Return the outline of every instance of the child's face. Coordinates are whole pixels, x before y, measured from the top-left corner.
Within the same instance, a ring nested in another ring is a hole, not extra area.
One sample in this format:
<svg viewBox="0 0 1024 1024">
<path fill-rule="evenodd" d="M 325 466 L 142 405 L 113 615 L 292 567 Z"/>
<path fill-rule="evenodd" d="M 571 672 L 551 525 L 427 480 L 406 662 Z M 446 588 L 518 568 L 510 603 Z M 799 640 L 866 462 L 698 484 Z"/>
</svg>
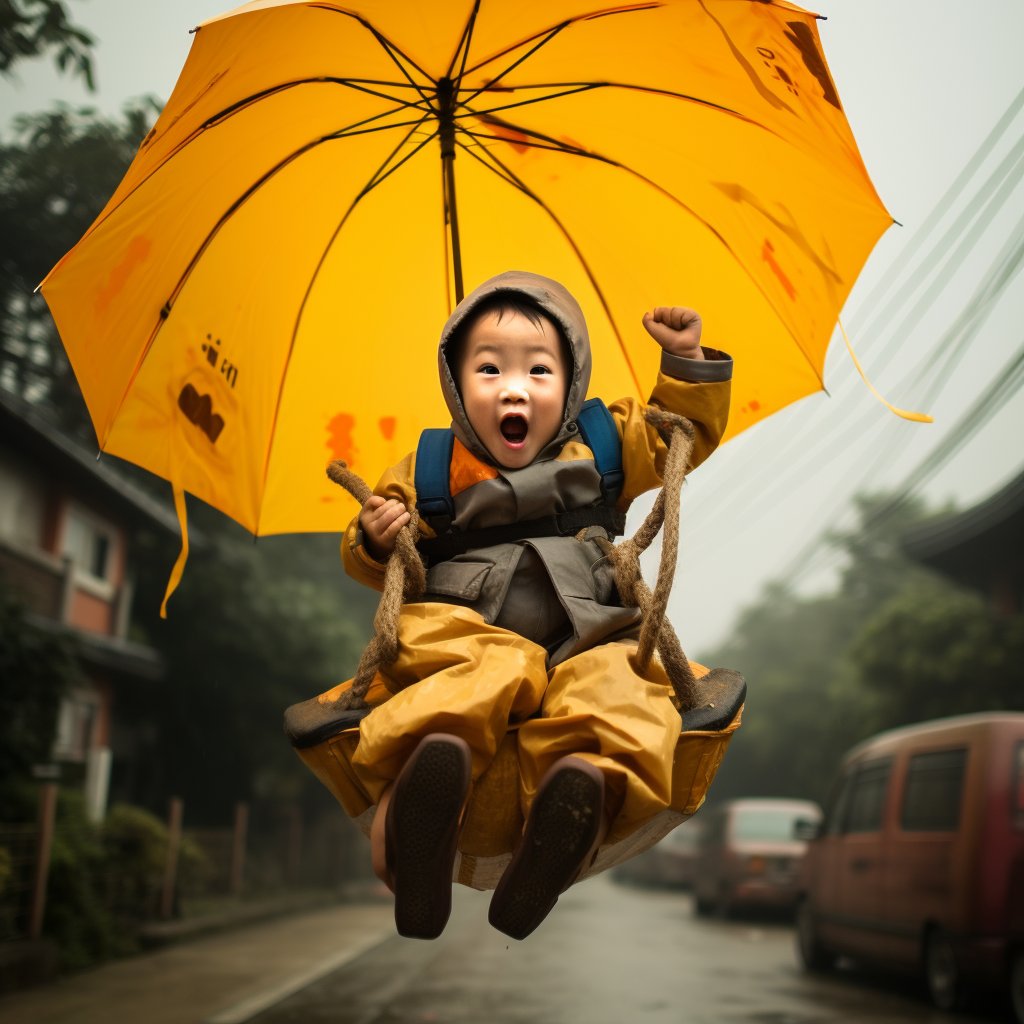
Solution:
<svg viewBox="0 0 1024 1024">
<path fill-rule="evenodd" d="M 497 313 L 491 312 L 479 318 L 467 335 L 457 376 L 465 412 L 474 431 L 496 462 L 509 469 L 527 466 L 557 434 L 562 423 L 570 372 L 557 330 L 547 318 L 541 318 L 541 326 L 536 326 L 523 316 L 505 313 L 499 322 Z"/>
</svg>

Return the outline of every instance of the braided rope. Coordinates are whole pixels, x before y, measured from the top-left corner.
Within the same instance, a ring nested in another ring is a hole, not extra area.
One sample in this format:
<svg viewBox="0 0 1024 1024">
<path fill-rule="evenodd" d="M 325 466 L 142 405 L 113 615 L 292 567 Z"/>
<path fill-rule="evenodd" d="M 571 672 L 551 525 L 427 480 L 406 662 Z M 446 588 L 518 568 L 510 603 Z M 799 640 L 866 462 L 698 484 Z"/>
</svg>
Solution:
<svg viewBox="0 0 1024 1024">
<path fill-rule="evenodd" d="M 637 649 L 632 659 L 639 675 L 646 675 L 656 649 L 674 689 L 674 703 L 682 713 L 697 706 L 696 681 L 676 634 L 665 616 L 677 562 L 679 531 L 680 493 L 692 451 L 695 430 L 688 419 L 652 406 L 645 411 L 645 420 L 657 428 L 668 446 L 663 478 L 663 487 L 649 515 L 634 536 L 615 546 L 603 538 L 596 539 L 613 566 L 616 584 L 623 606 L 640 608 L 642 617 Z M 375 635 L 362 654 L 352 686 L 339 697 L 337 708 L 365 708 L 365 696 L 379 668 L 394 663 L 398 653 L 398 624 L 402 603 L 419 600 L 426 588 L 426 571 L 413 538 L 419 534 L 419 518 L 415 509 L 410 509 L 411 520 L 398 534 L 395 550 L 387 562 L 382 595 L 374 620 Z M 328 466 L 328 477 L 349 492 L 361 506 L 371 496 L 371 489 L 339 459 Z M 639 559 L 664 527 L 664 532 L 658 578 L 653 592 L 643 579 Z"/>
<path fill-rule="evenodd" d="M 415 508 L 409 509 L 411 521 L 399 531 L 394 552 L 386 564 L 383 591 L 374 619 L 374 636 L 363 652 L 351 687 L 340 696 L 335 706 L 340 709 L 365 707 L 365 696 L 379 668 L 394 663 L 398 653 L 398 624 L 402 603 L 419 600 L 426 588 L 426 569 L 412 539 L 419 534 L 419 517 Z M 327 472 L 330 479 L 344 488 L 362 505 L 373 493 L 361 478 L 349 469 L 344 461 L 336 460 L 328 466 Z"/>
</svg>

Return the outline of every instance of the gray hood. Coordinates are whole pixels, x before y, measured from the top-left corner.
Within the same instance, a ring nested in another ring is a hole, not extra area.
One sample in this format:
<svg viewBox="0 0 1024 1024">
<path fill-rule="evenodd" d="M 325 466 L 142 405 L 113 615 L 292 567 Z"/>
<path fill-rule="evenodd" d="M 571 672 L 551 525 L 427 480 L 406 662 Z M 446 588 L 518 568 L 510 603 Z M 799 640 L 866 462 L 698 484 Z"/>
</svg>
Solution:
<svg viewBox="0 0 1024 1024">
<path fill-rule="evenodd" d="M 462 300 L 444 325 L 438 351 L 439 375 L 446 403 L 451 414 L 453 431 L 462 444 L 478 458 L 493 465 L 495 461 L 473 431 L 466 415 L 451 371 L 446 360 L 445 347 L 453 331 L 482 300 L 499 291 L 520 292 L 532 299 L 554 321 L 559 324 L 570 347 L 573 359 L 573 369 L 561 428 L 558 434 L 538 455 L 535 461 L 547 460 L 555 457 L 567 441 L 577 434 L 576 419 L 586 398 L 591 372 L 591 355 L 589 337 L 583 313 L 578 303 L 562 285 L 551 279 L 527 272 L 509 271 L 487 280 Z"/>
</svg>

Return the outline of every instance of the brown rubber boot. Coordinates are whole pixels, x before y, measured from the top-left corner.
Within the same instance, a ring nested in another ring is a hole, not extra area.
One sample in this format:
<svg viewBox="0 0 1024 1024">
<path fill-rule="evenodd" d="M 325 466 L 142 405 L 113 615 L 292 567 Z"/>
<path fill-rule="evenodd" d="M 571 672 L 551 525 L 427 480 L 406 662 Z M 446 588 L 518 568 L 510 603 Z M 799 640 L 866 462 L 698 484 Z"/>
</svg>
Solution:
<svg viewBox="0 0 1024 1024">
<path fill-rule="evenodd" d="M 489 908 L 489 922 L 498 930 L 515 939 L 524 939 L 535 930 L 555 905 L 560 894 L 572 884 L 589 862 L 601 827 L 605 787 L 603 773 L 593 765 L 579 758 L 569 756 L 561 759 L 551 767 L 542 780 L 528 817 L 520 845 L 497 885 Z"/>
<path fill-rule="evenodd" d="M 463 810 L 466 804 L 471 780 L 471 753 L 465 741 L 453 735 L 436 732 L 423 738 L 412 753 L 395 783 L 385 820 L 385 847 L 388 868 L 394 881 L 396 928 L 405 937 L 430 939 L 440 936 L 450 916 L 452 876 Z"/>
</svg>

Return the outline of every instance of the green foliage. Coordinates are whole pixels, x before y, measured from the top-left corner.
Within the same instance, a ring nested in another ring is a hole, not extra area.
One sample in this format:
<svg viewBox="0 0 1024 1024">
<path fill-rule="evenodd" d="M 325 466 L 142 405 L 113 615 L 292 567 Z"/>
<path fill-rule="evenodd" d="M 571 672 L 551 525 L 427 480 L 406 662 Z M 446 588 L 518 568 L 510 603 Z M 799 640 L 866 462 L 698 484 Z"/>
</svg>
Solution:
<svg viewBox="0 0 1024 1024">
<path fill-rule="evenodd" d="M 101 839 L 104 851 L 102 889 L 105 903 L 120 926 L 127 929 L 155 915 L 166 863 L 168 832 L 165 823 L 145 809 L 125 804 L 116 804 L 110 808 L 101 830 Z M 193 842 L 184 837 L 179 845 L 178 866 L 179 883 L 207 869 L 207 855 Z"/>
<path fill-rule="evenodd" d="M 101 830 L 87 820 L 81 793 L 61 789 L 59 795 L 48 885 L 44 930 L 60 947 L 62 969 L 74 970 L 105 959 L 135 951 L 135 938 L 120 926 L 102 897 L 106 855 Z"/>
<path fill-rule="evenodd" d="M 159 790 L 146 803 L 161 808 L 169 795 L 183 795 L 190 824 L 220 825 L 229 819 L 236 800 L 256 797 L 293 800 L 319 785 L 287 744 L 280 726 L 284 710 L 291 704 L 315 696 L 351 675 L 366 640 L 376 597 L 343 576 L 335 537 L 299 536 L 261 538 L 257 546 L 247 531 L 197 501 L 190 506 L 190 522 L 202 530 L 207 543 L 193 547 L 181 584 L 168 605 L 168 618 L 162 621 L 157 613 L 177 547 L 154 537 L 140 538 L 137 553 L 141 564 L 136 607 L 142 637 L 162 651 L 168 665 L 165 680 L 151 688 L 153 717 L 160 722 L 159 748 L 152 753 L 164 768 Z"/>
<path fill-rule="evenodd" d="M 91 49 L 94 40 L 87 32 L 69 22 L 64 4 L 56 0 L 0 0 L 0 74 L 9 77 L 15 64 L 24 59 L 52 52 L 58 69 L 63 72 L 70 67 L 72 73 L 82 75 L 90 91 L 94 89 Z"/>
<path fill-rule="evenodd" d="M 883 605 L 865 625 L 849 654 L 867 688 L 877 695 L 879 710 L 888 724 L 894 725 L 980 710 L 1007 710 L 1024 708 L 1024 615 L 1001 621 L 993 616 L 978 595 L 938 583 L 910 586 Z"/>
<path fill-rule="evenodd" d="M 80 677 L 70 643 L 60 636 L 35 628 L 25 621 L 23 608 L 3 586 L 0 579 L 0 779 L 4 784 L 27 776 L 32 765 L 48 761 L 55 733 L 57 711 L 61 695 Z M 12 820 L 6 813 L 7 798 L 0 801 L 0 812 L 5 820 Z"/>
<path fill-rule="evenodd" d="M 885 728 L 963 712 L 1024 707 L 1022 648 L 1024 632 L 1021 622 L 999 623 L 976 595 L 968 594 L 902 556 L 898 539 L 911 526 L 926 519 L 924 507 L 911 505 L 892 516 L 877 516 L 882 497 L 860 498 L 861 527 L 832 539 L 846 553 L 847 563 L 835 592 L 806 598 L 774 586 L 741 615 L 731 636 L 719 648 L 697 659 L 704 664 L 734 667 L 747 678 L 749 690 L 743 723 L 731 744 L 711 794 L 716 799 L 748 795 L 789 796 L 824 800 L 841 755 L 855 743 Z"/>
<path fill-rule="evenodd" d="M 89 435 L 88 417 L 82 399 L 45 301 L 33 290 L 62 256 L 78 242 L 115 190 L 160 109 L 155 100 L 145 99 L 130 103 L 119 120 L 104 119 L 91 109 L 73 110 L 61 104 L 54 110 L 15 118 L 13 142 L 0 146 L 0 371 L 0 384 L 30 401 L 45 406 L 64 428 Z"/>
</svg>

